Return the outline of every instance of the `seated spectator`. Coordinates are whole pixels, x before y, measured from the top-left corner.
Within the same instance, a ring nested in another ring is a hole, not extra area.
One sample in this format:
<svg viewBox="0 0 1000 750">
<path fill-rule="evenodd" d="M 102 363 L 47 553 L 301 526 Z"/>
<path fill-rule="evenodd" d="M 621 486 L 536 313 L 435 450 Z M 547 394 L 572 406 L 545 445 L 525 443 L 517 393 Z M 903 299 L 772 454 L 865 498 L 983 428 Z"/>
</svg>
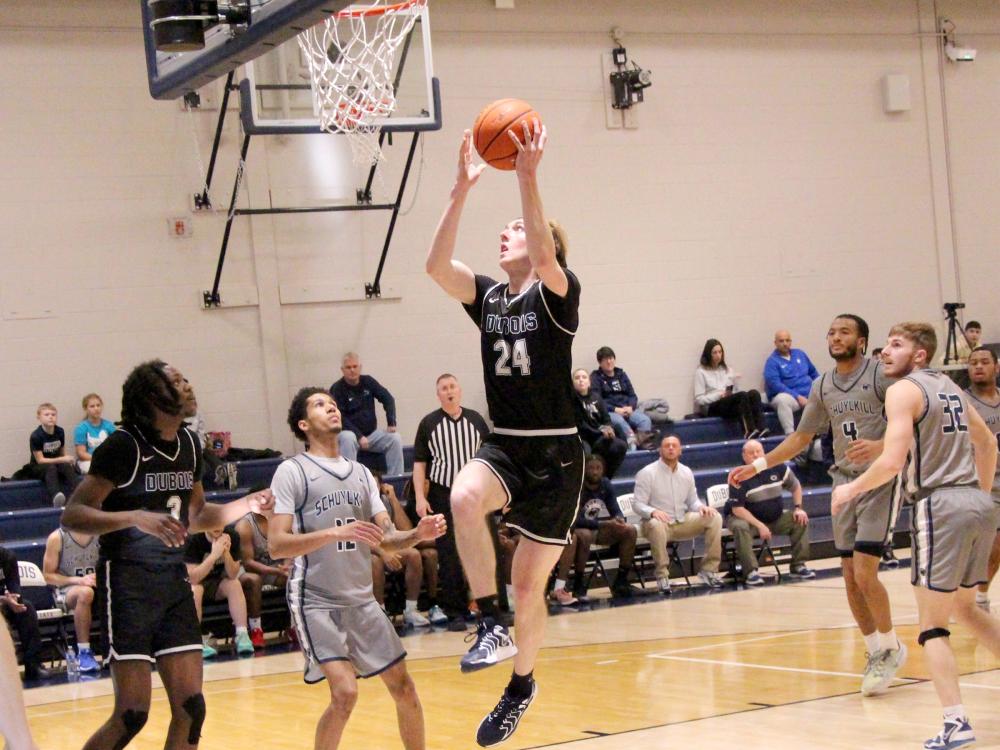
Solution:
<svg viewBox="0 0 1000 750">
<path fill-rule="evenodd" d="M 54 507 L 64 507 L 67 498 L 75 488 L 80 479 L 75 467 L 76 457 L 65 453 L 65 434 L 63 429 L 56 424 L 58 413 L 55 406 L 47 402 L 39 405 L 36 411 L 36 415 L 40 424 L 31 434 L 29 438 L 31 476 L 44 482 L 51 501 Z"/>
<path fill-rule="evenodd" d="M 699 574 L 704 583 L 715 589 L 722 586 L 718 573 L 721 556 L 721 517 L 716 510 L 706 505 L 698 498 L 694 476 L 690 468 L 678 462 L 683 450 L 677 436 L 666 436 L 661 442 L 658 460 L 640 470 L 636 475 L 633 508 L 642 517 L 642 534 L 649 540 L 654 561 L 657 584 L 662 593 L 670 593 L 669 556 L 666 544 L 705 535 L 705 553 Z"/>
<path fill-rule="evenodd" d="M 769 432 L 765 425 L 761 405 L 761 396 L 757 390 L 737 391 L 735 383 L 741 377 L 726 364 L 722 343 L 715 339 L 708 339 L 705 344 L 699 366 L 695 372 L 694 385 L 695 403 L 698 410 L 703 416 L 717 416 L 729 419 L 740 419 L 746 438 L 762 437 Z"/>
<path fill-rule="evenodd" d="M 22 600 L 17 558 L 12 552 L 0 545 L 0 608 L 7 623 L 17 631 L 20 642 L 25 680 L 35 680 L 50 677 L 50 672 L 41 666 L 42 641 L 36 612 L 31 602 Z"/>
<path fill-rule="evenodd" d="M 788 535 L 792 544 L 789 576 L 798 579 L 810 579 L 816 576 L 806 565 L 810 551 L 808 527 L 809 518 L 803 507 L 802 486 L 788 466 L 779 466 L 760 473 L 741 483 L 740 487 L 730 487 L 730 499 L 726 506 L 727 526 L 732 531 L 746 586 L 756 586 L 765 583 L 758 571 L 758 562 L 753 550 L 753 537 L 755 533 L 764 541 L 769 542 L 773 534 Z M 745 465 L 766 455 L 762 444 L 756 440 L 748 440 L 743 447 L 742 454 Z M 783 507 L 783 490 L 792 493 L 793 509 L 786 511 Z"/>
<path fill-rule="evenodd" d="M 440 625 L 448 622 L 448 618 L 437 603 L 438 589 L 438 558 L 433 539 L 404 550 L 388 553 L 380 548 L 373 548 L 373 584 L 376 599 L 384 608 L 384 590 L 386 569 L 394 573 L 403 571 L 406 588 L 404 614 L 404 623 L 416 627 L 423 627 L 433 624 Z M 404 531 L 412 530 L 414 526 L 402 507 L 392 486 L 384 481 L 380 472 L 373 472 L 386 511 L 397 530 Z M 417 608 L 422 583 L 426 583 L 430 601 L 428 616 L 422 615 Z"/>
<path fill-rule="evenodd" d="M 249 512 L 233 526 L 239 538 L 239 557 L 243 571 L 239 577 L 247 604 L 249 636 L 255 648 L 264 648 L 265 643 L 261 617 L 263 585 L 285 588 L 292 561 L 288 560 L 274 561 L 269 554 L 267 536 L 270 515 Z M 270 496 L 271 492 L 269 488 L 259 492 Z"/>
<path fill-rule="evenodd" d="M 387 474 L 396 476 L 404 473 L 404 466 L 401 436 L 397 433 L 395 402 L 390 392 L 371 376 L 362 374 L 359 356 L 355 353 L 349 352 L 343 356 L 341 368 L 344 377 L 331 384 L 330 391 L 342 415 L 343 429 L 339 437 L 340 451 L 345 458 L 356 461 L 359 449 L 385 455 Z M 375 400 L 380 402 L 385 410 L 387 423 L 386 432 L 378 429 Z"/>
<path fill-rule="evenodd" d="M 591 372 L 592 389 L 596 391 L 606 403 L 610 419 L 617 435 L 626 441 L 633 451 L 652 431 L 651 419 L 644 413 L 636 410 L 638 403 L 637 396 L 629 378 L 622 368 L 616 367 L 616 357 L 614 352 L 608 345 L 597 349 L 596 355 L 599 367 Z"/>
<path fill-rule="evenodd" d="M 802 409 L 807 403 L 812 384 L 819 374 L 806 353 L 801 350 L 792 348 L 792 336 L 787 330 L 780 330 L 775 333 L 774 342 L 775 348 L 765 364 L 764 375 L 767 396 L 771 404 L 775 409 L 784 434 L 791 434 L 794 430 L 794 413 Z"/>
<path fill-rule="evenodd" d="M 585 598 L 587 593 L 584 575 L 591 548 L 594 543 L 605 545 L 618 545 L 619 564 L 615 579 L 611 584 L 612 597 L 631 597 L 634 592 L 628 580 L 633 565 L 637 536 L 637 529 L 626 520 L 619 506 L 610 482 L 606 477 L 603 459 L 595 454 L 587 459 L 578 513 L 572 531 L 572 541 L 564 550 L 558 564 L 555 585 L 551 597 L 562 606 L 570 606 Z M 575 576 L 572 596 L 566 589 L 569 570 L 574 561 Z"/>
<path fill-rule="evenodd" d="M 215 530 L 189 535 L 184 555 L 199 621 L 203 618 L 203 601 L 213 602 L 227 599 L 230 615 L 235 627 L 235 646 L 238 655 L 253 655 L 254 646 L 248 633 L 247 606 L 245 595 L 239 579 L 240 571 L 240 537 L 231 526 L 223 530 Z M 217 656 L 217 650 L 209 644 L 209 637 L 206 633 L 203 637 L 203 658 L 208 659 Z"/>
<path fill-rule="evenodd" d="M 92 609 L 96 585 L 96 569 L 98 558 L 98 536 L 73 532 L 61 527 L 52 532 L 47 539 L 42 570 L 46 583 L 55 588 L 55 600 L 62 609 L 73 614 L 80 672 L 100 672 L 100 667 L 93 654 L 89 642 L 92 620 Z"/>
<path fill-rule="evenodd" d="M 881 361 L 881 357 L 883 349 L 881 346 L 873 348 L 870 356 L 872 360 L 877 361 Z"/>
<path fill-rule="evenodd" d="M 574 388 L 577 397 L 574 402 L 578 431 L 586 449 L 603 458 L 608 477 L 613 477 L 624 459 L 629 445 L 623 440 L 616 437 L 607 408 L 598 392 L 592 388 L 590 377 L 584 367 L 574 371 L 572 376 Z"/>
<path fill-rule="evenodd" d="M 85 396 L 82 401 L 85 417 L 76 427 L 74 431 L 74 439 L 77 461 L 77 466 L 81 474 L 88 474 L 93 451 L 116 429 L 113 423 L 103 418 L 103 402 L 100 396 L 94 392 Z"/>
</svg>

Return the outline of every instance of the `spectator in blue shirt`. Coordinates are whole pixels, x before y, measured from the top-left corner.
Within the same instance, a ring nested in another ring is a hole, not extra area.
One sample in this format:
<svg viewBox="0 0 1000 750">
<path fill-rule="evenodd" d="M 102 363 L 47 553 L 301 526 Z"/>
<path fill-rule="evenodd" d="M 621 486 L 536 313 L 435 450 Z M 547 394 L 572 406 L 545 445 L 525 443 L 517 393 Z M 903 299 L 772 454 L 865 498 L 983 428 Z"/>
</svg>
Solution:
<svg viewBox="0 0 1000 750">
<path fill-rule="evenodd" d="M 774 341 L 775 349 L 766 362 L 764 370 L 767 397 L 777 413 L 782 430 L 787 435 L 794 431 L 794 413 L 800 410 L 807 402 L 812 383 L 820 375 L 807 355 L 801 350 L 792 348 L 792 336 L 787 330 L 780 330 L 775 333 Z"/>
<path fill-rule="evenodd" d="M 97 393 L 89 393 L 81 400 L 85 415 L 84 420 L 77 425 L 74 431 L 74 441 L 78 468 L 83 475 L 88 473 L 93 452 L 116 429 L 113 423 L 103 418 L 103 401 Z"/>
<path fill-rule="evenodd" d="M 343 430 L 339 437 L 340 451 L 345 458 L 356 460 L 359 449 L 386 455 L 386 475 L 400 475 L 404 473 L 404 466 L 401 436 L 397 433 L 395 402 L 390 392 L 371 376 L 362 374 L 360 359 L 357 353 L 349 352 L 343 356 L 341 368 L 343 377 L 331 385 L 330 391 L 342 415 Z M 382 404 L 386 415 L 387 427 L 385 431 L 379 430 L 375 406 L 375 400 Z"/>
<path fill-rule="evenodd" d="M 591 372 L 592 387 L 606 403 L 613 428 L 618 437 L 627 441 L 631 450 L 635 450 L 637 442 L 641 442 L 634 430 L 648 434 L 653 430 L 650 418 L 644 413 L 636 410 L 638 403 L 637 395 L 629 378 L 622 368 L 616 367 L 616 354 L 609 346 L 603 346 L 595 353 L 599 367 Z"/>
</svg>

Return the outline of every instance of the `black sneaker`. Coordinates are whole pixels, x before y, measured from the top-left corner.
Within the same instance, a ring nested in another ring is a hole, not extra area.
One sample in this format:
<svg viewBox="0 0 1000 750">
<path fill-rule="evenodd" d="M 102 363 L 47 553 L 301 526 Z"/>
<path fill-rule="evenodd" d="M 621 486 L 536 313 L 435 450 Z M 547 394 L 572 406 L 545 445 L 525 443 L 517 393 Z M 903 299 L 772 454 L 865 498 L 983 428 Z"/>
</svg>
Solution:
<svg viewBox="0 0 1000 750">
<path fill-rule="evenodd" d="M 532 690 L 528 697 L 519 699 L 513 698 L 505 690 L 493 711 L 486 715 L 478 727 L 476 739 L 478 744 L 483 747 L 490 747 L 501 743 L 508 739 L 515 731 L 523 715 L 537 694 L 537 684 L 532 680 Z"/>
<path fill-rule="evenodd" d="M 499 662 L 512 657 L 518 652 L 510 636 L 508 628 L 498 623 L 491 617 L 481 619 L 475 633 L 470 633 L 466 640 L 476 639 L 467 654 L 462 657 L 460 664 L 462 672 L 470 672 L 492 666 Z"/>
</svg>

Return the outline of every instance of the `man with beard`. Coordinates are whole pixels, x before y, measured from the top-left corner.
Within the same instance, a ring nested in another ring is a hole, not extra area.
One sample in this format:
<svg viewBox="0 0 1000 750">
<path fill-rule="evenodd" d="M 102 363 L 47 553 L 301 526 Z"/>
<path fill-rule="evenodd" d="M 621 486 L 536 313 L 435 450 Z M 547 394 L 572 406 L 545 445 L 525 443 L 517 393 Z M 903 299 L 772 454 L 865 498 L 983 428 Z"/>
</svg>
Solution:
<svg viewBox="0 0 1000 750">
<path fill-rule="evenodd" d="M 879 364 L 865 358 L 869 329 L 864 319 L 852 314 L 842 314 L 833 319 L 827 335 L 828 350 L 837 365 L 815 381 L 798 427 L 767 455 L 732 471 L 728 480 L 736 486 L 757 474 L 791 459 L 807 447 L 815 435 L 825 433 L 832 425 L 835 463 L 829 470 L 836 488 L 861 474 L 880 453 L 885 429 L 883 404 L 889 383 Z M 847 510 L 834 518 L 834 541 L 839 552 L 849 606 L 864 638 L 868 657 L 860 692 L 866 696 L 885 692 L 906 659 L 906 647 L 898 641 L 893 627 L 888 593 L 878 578 L 879 562 L 894 527 L 899 507 L 900 494 L 898 482 L 887 484 L 860 495 Z"/>
<path fill-rule="evenodd" d="M 997 355 L 991 350 L 985 347 L 976 347 L 969 356 L 968 373 L 971 385 L 966 391 L 970 404 L 981 416 L 989 429 L 995 435 L 1000 447 L 1000 391 L 997 387 L 996 382 L 998 371 Z M 988 581 L 980 585 L 976 597 L 976 604 L 986 612 L 990 612 L 989 587 L 1000 566 L 1000 467 L 992 484 L 991 493 L 995 504 L 997 516 L 996 523 L 998 532 L 994 539 L 988 565 Z"/>
<path fill-rule="evenodd" d="M 918 609 L 919 631 L 918 644 L 925 648 L 925 660 L 943 708 L 943 731 L 923 744 L 924 750 L 949 750 L 976 741 L 961 699 L 957 664 L 950 643 L 948 626 L 952 617 L 970 630 L 995 656 L 1000 656 L 1000 622 L 975 607 L 974 588 L 986 580 L 989 555 L 995 533 L 995 506 L 988 493 L 994 481 L 997 461 L 996 439 L 975 409 L 969 409 L 966 395 L 944 374 L 926 369 L 936 350 L 936 337 L 933 327 L 925 323 L 900 323 L 892 328 L 882 356 L 886 374 L 899 380 L 889 387 L 885 400 L 887 424 L 883 449 L 863 474 L 834 488 L 831 508 L 835 516 L 849 510 L 855 498 L 905 476 L 907 495 L 913 500 L 911 581 Z"/>
</svg>

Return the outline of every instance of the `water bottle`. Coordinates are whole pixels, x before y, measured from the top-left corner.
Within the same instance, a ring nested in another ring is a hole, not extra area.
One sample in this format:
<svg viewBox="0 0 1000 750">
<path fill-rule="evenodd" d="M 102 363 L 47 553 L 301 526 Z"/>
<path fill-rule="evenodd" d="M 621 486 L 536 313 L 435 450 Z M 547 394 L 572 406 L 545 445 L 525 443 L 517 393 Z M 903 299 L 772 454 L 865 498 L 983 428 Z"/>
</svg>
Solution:
<svg viewBox="0 0 1000 750">
<path fill-rule="evenodd" d="M 74 682 L 79 680 L 80 674 L 80 668 L 79 661 L 76 651 L 71 647 L 67 647 L 66 658 L 66 671 L 68 681 Z"/>
</svg>

